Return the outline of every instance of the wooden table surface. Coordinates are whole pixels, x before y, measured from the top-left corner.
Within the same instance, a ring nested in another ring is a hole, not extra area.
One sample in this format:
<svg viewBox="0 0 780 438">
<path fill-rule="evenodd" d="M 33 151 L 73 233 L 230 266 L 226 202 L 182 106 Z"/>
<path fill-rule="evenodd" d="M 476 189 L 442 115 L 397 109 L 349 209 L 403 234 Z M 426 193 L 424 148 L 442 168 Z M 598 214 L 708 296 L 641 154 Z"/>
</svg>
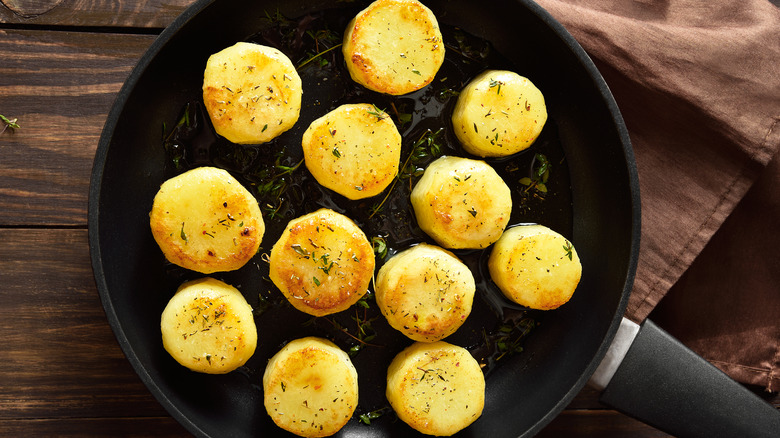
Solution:
<svg viewBox="0 0 780 438">
<path fill-rule="evenodd" d="M 123 0 L 110 2 L 87 0 L 0 0 L 0 114 L 17 119 L 21 128 L 0 133 L 0 300 L 3 312 L 0 329 L 0 436 L 187 436 L 186 430 L 170 417 L 141 382 L 122 353 L 107 322 L 92 276 L 87 235 L 87 197 L 93 158 L 107 113 L 130 70 L 155 38 L 193 0 Z M 613 436 L 660 437 L 668 435 L 599 404 L 597 392 L 587 388 L 538 436 L 603 437 Z"/>
</svg>

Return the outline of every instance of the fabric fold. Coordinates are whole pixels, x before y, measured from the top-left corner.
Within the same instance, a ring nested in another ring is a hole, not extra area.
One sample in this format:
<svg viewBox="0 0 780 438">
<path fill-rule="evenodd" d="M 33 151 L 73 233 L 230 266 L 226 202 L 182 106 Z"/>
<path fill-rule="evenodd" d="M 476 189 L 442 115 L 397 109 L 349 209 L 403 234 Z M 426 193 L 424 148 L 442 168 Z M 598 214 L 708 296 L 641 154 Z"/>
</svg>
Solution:
<svg viewBox="0 0 780 438">
<path fill-rule="evenodd" d="M 780 146 L 780 9 L 765 0 L 748 0 L 741 2 L 682 0 L 652 1 L 588 0 L 538 0 L 540 4 L 570 32 L 594 61 L 611 90 L 625 119 L 636 157 L 642 201 L 642 238 L 637 274 L 626 316 L 637 322 L 644 320 L 689 268 L 776 154 Z M 773 361 L 769 349 L 760 360 L 745 353 L 721 361 L 724 369 L 765 369 L 757 361 Z M 748 384 L 753 382 L 731 371 L 731 375 Z M 780 336 L 775 332 L 769 339 L 780 345 Z M 751 291 L 736 291 L 749 301 Z M 769 248 L 765 257 L 778 259 Z M 769 298 L 777 302 L 780 298 L 775 294 Z M 713 336 L 728 336 L 722 331 Z M 698 348 L 707 354 L 703 343 Z M 710 357 L 715 363 L 720 356 Z"/>
</svg>

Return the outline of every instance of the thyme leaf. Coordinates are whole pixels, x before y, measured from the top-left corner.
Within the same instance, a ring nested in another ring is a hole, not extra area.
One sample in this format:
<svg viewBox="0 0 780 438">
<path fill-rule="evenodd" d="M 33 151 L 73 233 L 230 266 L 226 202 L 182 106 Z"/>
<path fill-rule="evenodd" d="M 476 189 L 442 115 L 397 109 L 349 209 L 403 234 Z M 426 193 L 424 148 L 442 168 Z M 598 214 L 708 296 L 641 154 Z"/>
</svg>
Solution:
<svg viewBox="0 0 780 438">
<path fill-rule="evenodd" d="M 1 131 L 0 129 L 0 135 L 8 129 L 11 129 L 12 131 L 16 129 L 20 129 L 20 125 L 17 122 L 17 118 L 10 119 L 5 116 L 1 114 L 0 115 L 0 121 L 4 122 L 3 123 L 3 127 Z"/>
<path fill-rule="evenodd" d="M 568 241 L 566 241 L 566 245 L 563 246 L 564 252 L 565 250 L 565 255 L 569 258 L 570 262 L 572 260 L 573 256 L 572 252 L 573 248 L 570 242 Z"/>
<path fill-rule="evenodd" d="M 413 145 L 410 153 L 399 170 L 384 198 L 377 204 L 372 207 L 369 219 L 373 218 L 381 209 L 384 204 L 392 193 L 395 186 L 399 180 L 409 178 L 410 184 L 413 177 L 419 176 L 424 172 L 418 166 L 429 160 L 437 158 L 442 155 L 441 137 L 444 132 L 444 128 L 440 128 L 434 132 L 429 129 L 424 132 Z"/>
</svg>

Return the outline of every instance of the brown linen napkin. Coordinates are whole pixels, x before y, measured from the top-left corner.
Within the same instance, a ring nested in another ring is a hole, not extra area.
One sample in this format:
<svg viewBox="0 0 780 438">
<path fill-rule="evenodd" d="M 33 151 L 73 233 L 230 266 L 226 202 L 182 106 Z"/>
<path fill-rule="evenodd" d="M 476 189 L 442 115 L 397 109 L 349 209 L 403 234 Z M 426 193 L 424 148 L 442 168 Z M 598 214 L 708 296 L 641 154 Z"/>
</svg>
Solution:
<svg viewBox="0 0 780 438">
<path fill-rule="evenodd" d="M 780 328 L 780 234 L 777 230 L 780 218 L 780 155 L 778 153 L 701 253 L 650 315 L 653 321 L 668 331 L 686 345 L 739 381 L 761 386 L 772 392 L 780 391 L 780 349 L 778 343 Z"/>
<path fill-rule="evenodd" d="M 693 262 L 780 148 L 780 10 L 766 0 L 722 1 L 669 0 L 665 1 L 583 0 L 537 0 L 541 5 L 566 27 L 594 60 L 614 95 L 627 124 L 637 160 L 642 201 L 642 239 L 637 276 L 625 316 L 637 322 L 645 319 Z M 718 306 L 717 316 L 731 315 L 730 329 L 699 333 L 696 344 L 699 353 L 744 383 L 761 383 L 775 391 L 780 370 L 780 334 L 777 329 L 778 286 L 771 280 L 779 274 L 771 269 L 762 288 L 729 288 L 702 298 L 713 311 L 682 313 L 698 303 L 688 301 L 675 315 L 688 321 L 685 327 L 699 327 L 697 318 L 712 318 Z M 718 296 L 733 294 L 741 301 L 769 300 L 747 312 L 728 314 L 732 300 L 717 300 Z M 749 339 L 762 343 L 761 352 L 748 348 L 723 355 L 723 350 Z M 755 248 L 769 267 L 778 265 L 777 248 Z M 750 319 L 768 324 L 760 341 L 754 337 L 755 331 L 742 331 Z M 763 379 L 747 378 L 736 369 L 762 369 Z M 706 271 L 715 276 L 733 268 L 722 264 Z M 723 288 L 726 283 L 713 280 L 711 286 Z M 685 342 L 686 331 L 674 333 Z"/>
</svg>

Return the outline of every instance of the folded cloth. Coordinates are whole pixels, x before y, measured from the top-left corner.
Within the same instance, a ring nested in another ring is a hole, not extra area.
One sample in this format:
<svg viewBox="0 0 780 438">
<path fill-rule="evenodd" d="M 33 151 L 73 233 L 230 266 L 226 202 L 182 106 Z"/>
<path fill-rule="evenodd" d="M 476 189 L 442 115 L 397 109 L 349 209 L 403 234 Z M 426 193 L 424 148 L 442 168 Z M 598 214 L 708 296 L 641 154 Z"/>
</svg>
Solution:
<svg viewBox="0 0 780 438">
<path fill-rule="evenodd" d="M 777 230 L 780 217 L 780 155 L 778 153 L 701 253 L 650 315 L 653 320 L 689 347 L 739 381 L 761 386 L 772 392 L 780 391 L 780 273 L 780 257 L 776 254 L 780 246 L 780 234 Z"/>
<path fill-rule="evenodd" d="M 767 167 L 780 146 L 780 9 L 765 0 L 724 1 L 678 0 L 655 1 L 591 0 L 537 0 L 574 36 L 595 62 L 612 91 L 628 127 L 637 162 L 642 200 L 642 238 L 636 279 L 625 316 L 637 322 L 645 319 L 694 261 L 765 168 L 777 173 L 778 166 Z M 764 306 L 754 306 L 749 312 L 729 314 L 729 328 L 697 334 L 697 352 L 738 380 L 747 383 L 761 382 L 769 389 L 778 390 L 780 338 L 776 325 L 779 294 L 771 276 L 777 277 L 778 250 L 771 246 L 750 249 L 761 254 L 756 261 L 773 268 L 761 288 L 730 288 L 715 279 L 707 284 L 723 289 L 707 296 L 691 294 L 682 310 L 697 304 L 695 299 L 707 301 L 708 312 L 675 313 L 676 317 L 689 319 L 683 327 L 700 327 L 693 317 L 706 319 L 727 314 L 734 301 L 749 302 L 764 300 Z M 769 324 L 760 342 L 767 344 L 760 354 L 747 348 L 727 355 L 717 353 L 752 337 L 749 319 Z M 732 266 L 719 264 L 716 269 L 706 269 L 707 274 L 725 276 Z M 748 378 L 736 369 L 762 370 L 763 378 Z M 679 286 L 673 293 L 688 294 L 690 289 Z M 685 342 L 686 332 L 673 333 Z M 765 190 L 773 197 L 778 190 Z"/>
</svg>

